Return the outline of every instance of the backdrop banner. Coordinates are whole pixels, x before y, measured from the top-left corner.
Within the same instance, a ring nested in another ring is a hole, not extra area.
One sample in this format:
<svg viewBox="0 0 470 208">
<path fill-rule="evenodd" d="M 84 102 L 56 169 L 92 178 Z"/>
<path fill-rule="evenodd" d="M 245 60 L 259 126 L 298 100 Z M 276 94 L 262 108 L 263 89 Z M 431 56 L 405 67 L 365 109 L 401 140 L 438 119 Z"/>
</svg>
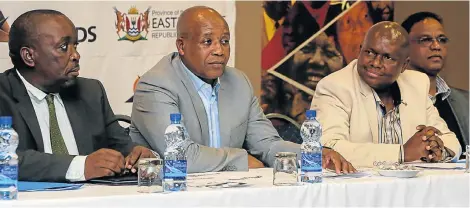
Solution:
<svg viewBox="0 0 470 208">
<path fill-rule="evenodd" d="M 52 2 L 41 1 L 43 2 L 2 2 L 0 6 L 0 73 L 13 67 L 8 52 L 8 32 L 11 25 L 18 16 L 27 11 L 35 9 L 51 9 L 60 11 L 69 17 L 77 28 L 79 42 L 78 51 L 81 55 L 80 64 L 80 76 L 100 80 L 106 89 L 107 95 L 115 114 L 121 114 L 130 115 L 132 107 L 132 98 L 138 78 L 156 64 L 163 56 L 176 51 L 175 41 L 177 20 L 182 11 L 192 6 L 203 5 L 211 7 L 218 11 L 226 20 L 230 29 L 231 37 L 231 56 L 228 65 L 234 66 L 235 60 L 235 20 L 236 14 L 234 1 L 210 1 L 206 2 L 192 1 L 185 2 L 177 1 L 150 1 L 128 2 L 118 1 Z"/>
</svg>

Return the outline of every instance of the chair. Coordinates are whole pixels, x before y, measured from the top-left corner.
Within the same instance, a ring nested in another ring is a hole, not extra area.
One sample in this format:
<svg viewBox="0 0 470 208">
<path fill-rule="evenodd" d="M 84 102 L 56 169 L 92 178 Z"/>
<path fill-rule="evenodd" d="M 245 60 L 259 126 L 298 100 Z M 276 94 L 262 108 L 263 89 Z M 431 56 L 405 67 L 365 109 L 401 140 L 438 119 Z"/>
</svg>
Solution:
<svg viewBox="0 0 470 208">
<path fill-rule="evenodd" d="M 116 114 L 115 116 L 118 121 L 123 122 L 130 125 L 131 123 L 131 117 L 126 115 Z M 129 126 L 125 127 L 124 125 L 123 128 L 124 128 L 126 133 L 129 134 L 130 131 Z"/>
<path fill-rule="evenodd" d="M 303 141 L 300 135 L 300 131 L 301 125 L 291 118 L 285 115 L 277 113 L 271 113 L 266 115 L 266 116 L 272 123 L 275 128 L 278 132 L 279 136 L 285 140 L 286 141 L 295 142 L 293 143 L 301 144 Z"/>
</svg>

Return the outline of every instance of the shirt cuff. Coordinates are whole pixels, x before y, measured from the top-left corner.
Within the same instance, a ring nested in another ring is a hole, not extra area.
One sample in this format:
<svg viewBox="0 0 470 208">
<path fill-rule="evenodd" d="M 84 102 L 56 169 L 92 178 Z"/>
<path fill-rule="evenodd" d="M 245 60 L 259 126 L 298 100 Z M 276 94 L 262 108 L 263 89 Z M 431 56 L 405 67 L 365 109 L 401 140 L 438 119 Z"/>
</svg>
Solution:
<svg viewBox="0 0 470 208">
<path fill-rule="evenodd" d="M 154 155 L 156 158 L 160 158 L 161 159 L 160 155 L 156 152 L 152 150 L 150 150 Z"/>
<path fill-rule="evenodd" d="M 71 181 L 69 182 L 86 181 L 84 173 L 85 169 L 85 163 L 87 156 L 75 156 L 70 164 L 66 174 L 66 180 Z"/>
</svg>

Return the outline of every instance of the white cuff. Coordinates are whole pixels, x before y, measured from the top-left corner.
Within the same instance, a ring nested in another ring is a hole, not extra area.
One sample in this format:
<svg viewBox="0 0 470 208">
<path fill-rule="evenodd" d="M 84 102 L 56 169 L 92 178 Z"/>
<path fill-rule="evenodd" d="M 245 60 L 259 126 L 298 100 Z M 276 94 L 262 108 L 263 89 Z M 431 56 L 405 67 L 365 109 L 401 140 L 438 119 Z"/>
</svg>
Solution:
<svg viewBox="0 0 470 208">
<path fill-rule="evenodd" d="M 87 156 L 75 156 L 70 164 L 65 177 L 66 179 L 67 180 L 71 182 L 84 181 L 86 180 L 85 177 L 84 173 L 85 169 L 85 163 Z"/>
</svg>

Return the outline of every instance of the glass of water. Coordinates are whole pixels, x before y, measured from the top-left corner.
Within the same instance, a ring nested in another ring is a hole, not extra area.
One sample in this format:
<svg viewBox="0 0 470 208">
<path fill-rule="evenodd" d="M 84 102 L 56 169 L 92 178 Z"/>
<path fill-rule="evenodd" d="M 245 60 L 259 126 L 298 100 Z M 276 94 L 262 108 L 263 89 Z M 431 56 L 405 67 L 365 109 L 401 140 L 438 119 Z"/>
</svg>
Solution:
<svg viewBox="0 0 470 208">
<path fill-rule="evenodd" d="M 138 161 L 138 192 L 145 193 L 154 193 L 163 192 L 162 180 L 162 176 L 163 160 L 159 158 L 143 158 Z"/>
<path fill-rule="evenodd" d="M 276 159 L 274 163 L 273 174 L 273 185 L 282 186 L 287 186 L 298 185 L 298 170 L 296 161 L 297 159 L 297 154 L 292 152 L 278 152 L 276 155 Z"/>
</svg>

